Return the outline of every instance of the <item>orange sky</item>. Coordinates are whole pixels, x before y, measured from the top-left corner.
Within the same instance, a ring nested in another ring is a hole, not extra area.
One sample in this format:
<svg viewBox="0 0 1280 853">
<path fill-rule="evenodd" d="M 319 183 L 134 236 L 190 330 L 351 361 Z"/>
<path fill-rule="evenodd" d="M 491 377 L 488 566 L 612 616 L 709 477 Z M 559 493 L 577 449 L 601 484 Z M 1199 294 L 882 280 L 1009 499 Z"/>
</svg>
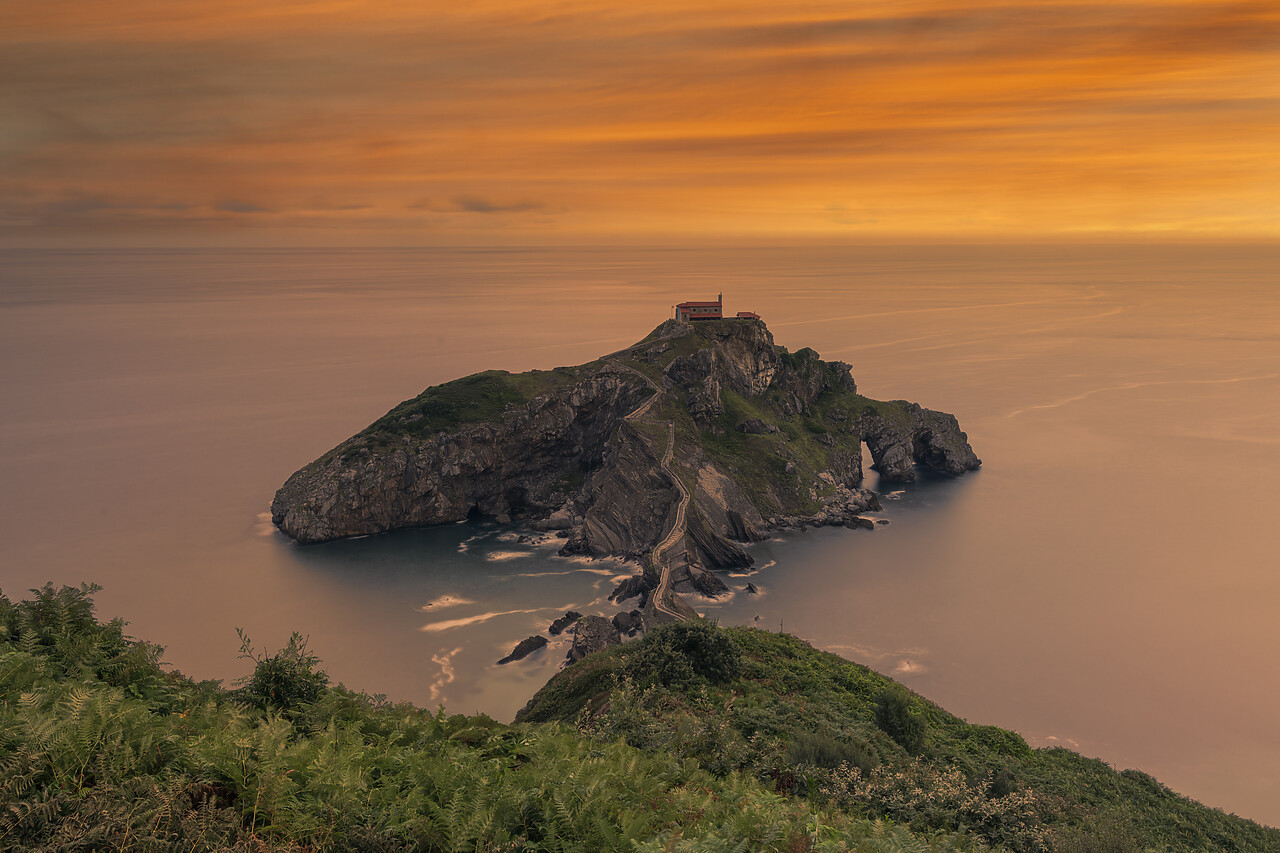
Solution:
<svg viewBox="0 0 1280 853">
<path fill-rule="evenodd" d="M 331 245 L 741 238 L 1035 237 L 1108 234 L 1280 238 L 1280 4 L 1273 0 L 1042 0 L 847 0 L 843 2 L 649 2 L 630 10 L 615 2 L 435 2 L 320 0 L 6 0 L 0 11 L 0 245 Z"/>
</svg>

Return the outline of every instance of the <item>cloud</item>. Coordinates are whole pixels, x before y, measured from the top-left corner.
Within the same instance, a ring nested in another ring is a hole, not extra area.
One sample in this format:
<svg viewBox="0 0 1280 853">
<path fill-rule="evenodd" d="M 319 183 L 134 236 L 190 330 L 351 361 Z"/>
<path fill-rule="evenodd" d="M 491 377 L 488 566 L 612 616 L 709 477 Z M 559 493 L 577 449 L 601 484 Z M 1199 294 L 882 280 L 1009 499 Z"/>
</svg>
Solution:
<svg viewBox="0 0 1280 853">
<path fill-rule="evenodd" d="M 545 206 L 541 202 L 529 201 L 520 201 L 506 204 L 496 203 L 474 196 L 458 196 L 451 200 L 457 210 L 467 212 L 480 213 L 521 212 L 541 209 Z"/>
<path fill-rule="evenodd" d="M 191 204 L 172 200 L 159 200 L 136 196 L 124 196 L 106 192 L 62 191 L 50 193 L 40 192 L 37 186 L 0 181 L 0 196 L 5 199 L 5 209 L 0 212 L 0 219 L 15 224 L 51 227 L 92 224 L 117 225 L 162 219 L 187 214 L 194 208 Z"/>
<path fill-rule="evenodd" d="M 235 213 L 239 214 L 248 213 L 258 213 L 265 212 L 264 208 L 254 204 L 247 202 L 235 200 L 227 200 L 217 204 L 216 209 L 223 212 Z"/>
<path fill-rule="evenodd" d="M 837 7 L 811 0 L 772 6 L 659 0 L 623 14 L 604 0 L 573 0 L 571 14 L 500 1 L 428 11 L 412 0 L 253 3 L 175 4 L 154 0 L 61 0 L 56 4 L 0 4 L 0 181 L 23 179 L 22 193 L 4 193 L 4 222 L 39 222 L 48 228 L 174 224 L 240 233 L 283 227 L 504 234 L 521 229 L 681 233 L 882 230 L 925 233 L 1006 226 L 1046 232 L 1212 226 L 1227 210 L 1240 230 L 1280 235 L 1280 162 L 1273 154 L 1280 135 L 1280 7 L 1271 1 L 1127 0 L 1109 4 L 1088 0 L 921 0 L 910 5 L 878 0 Z M 855 198 L 872 216 L 828 207 L 832 198 Z"/>
<path fill-rule="evenodd" d="M 497 202 L 473 195 L 459 195 L 442 204 L 426 199 L 407 205 L 412 209 L 426 210 L 438 213 L 478 213 L 482 214 L 503 213 L 515 213 L 545 210 L 546 206 L 543 202 L 528 200 L 509 202 Z"/>
<path fill-rule="evenodd" d="M 374 207 L 370 204 L 362 202 L 335 202 L 313 199 L 302 205 L 300 209 L 311 211 L 344 212 L 368 210 Z"/>
</svg>

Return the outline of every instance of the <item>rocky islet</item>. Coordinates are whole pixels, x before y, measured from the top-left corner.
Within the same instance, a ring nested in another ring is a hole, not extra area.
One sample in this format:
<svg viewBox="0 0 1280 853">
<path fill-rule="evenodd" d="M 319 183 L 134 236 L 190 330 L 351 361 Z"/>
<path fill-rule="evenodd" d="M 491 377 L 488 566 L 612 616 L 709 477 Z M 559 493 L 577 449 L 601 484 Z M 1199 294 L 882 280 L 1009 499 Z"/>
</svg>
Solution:
<svg viewBox="0 0 1280 853">
<path fill-rule="evenodd" d="M 753 560 L 741 545 L 765 538 L 771 531 L 822 526 L 874 529 L 874 521 L 863 514 L 881 509 L 876 493 L 862 487 L 862 445 L 866 446 L 883 483 L 912 481 L 922 469 L 954 477 L 981 465 L 954 416 L 905 401 L 880 401 L 860 396 L 849 364 L 824 361 L 808 347 L 793 353 L 775 343 L 763 321 L 728 319 L 692 322 L 666 321 L 639 343 L 583 366 L 517 374 L 491 371 L 430 388 L 292 475 L 274 497 L 271 517 L 282 532 L 303 544 L 461 520 L 478 515 L 522 520 L 528 529 L 564 538 L 561 554 L 646 560 L 647 570 L 619 586 L 612 600 L 640 599 L 639 608 L 609 618 L 578 618 L 570 658 L 675 614 L 672 591 L 717 595 L 727 589 L 714 570 L 748 567 Z M 662 567 L 646 559 L 664 541 Z"/>
</svg>

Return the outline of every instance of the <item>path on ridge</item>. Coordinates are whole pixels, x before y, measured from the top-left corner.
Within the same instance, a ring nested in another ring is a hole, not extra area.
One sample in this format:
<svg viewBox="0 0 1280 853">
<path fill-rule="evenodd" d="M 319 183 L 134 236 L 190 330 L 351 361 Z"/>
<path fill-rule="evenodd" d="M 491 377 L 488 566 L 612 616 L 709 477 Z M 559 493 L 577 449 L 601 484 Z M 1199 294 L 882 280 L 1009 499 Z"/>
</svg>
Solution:
<svg viewBox="0 0 1280 853">
<path fill-rule="evenodd" d="M 668 441 L 666 450 L 660 462 L 661 468 L 680 493 L 675 522 L 670 532 L 651 552 L 651 559 L 659 571 L 659 581 L 652 598 L 656 610 L 682 622 L 686 617 L 667 605 L 668 596 L 675 596 L 670 587 L 671 560 L 662 556 L 678 543 L 686 531 L 686 515 L 690 497 L 689 491 L 670 466 L 674 455 L 674 420 L 668 424 Z M 641 377 L 655 392 L 652 396 L 625 417 L 629 420 L 638 420 L 646 414 L 652 405 L 665 392 L 651 378 L 639 370 L 615 361 L 616 365 Z"/>
</svg>

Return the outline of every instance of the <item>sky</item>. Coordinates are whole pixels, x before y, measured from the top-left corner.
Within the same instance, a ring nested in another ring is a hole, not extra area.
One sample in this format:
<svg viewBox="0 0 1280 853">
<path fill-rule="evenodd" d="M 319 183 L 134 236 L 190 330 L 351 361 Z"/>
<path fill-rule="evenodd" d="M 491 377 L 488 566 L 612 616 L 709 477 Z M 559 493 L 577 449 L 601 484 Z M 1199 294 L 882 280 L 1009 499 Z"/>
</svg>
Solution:
<svg viewBox="0 0 1280 853">
<path fill-rule="evenodd" d="M 1280 6 L 1275 0 L 963 0 L 596 2 L 270 0 L 8 0 L 0 5 L 0 246 L 405 245 L 726 239 L 846 239 L 1123 237 L 1275 239 L 1280 233 Z"/>
</svg>

